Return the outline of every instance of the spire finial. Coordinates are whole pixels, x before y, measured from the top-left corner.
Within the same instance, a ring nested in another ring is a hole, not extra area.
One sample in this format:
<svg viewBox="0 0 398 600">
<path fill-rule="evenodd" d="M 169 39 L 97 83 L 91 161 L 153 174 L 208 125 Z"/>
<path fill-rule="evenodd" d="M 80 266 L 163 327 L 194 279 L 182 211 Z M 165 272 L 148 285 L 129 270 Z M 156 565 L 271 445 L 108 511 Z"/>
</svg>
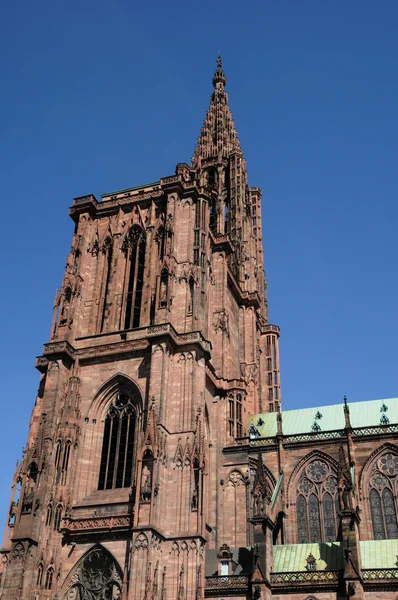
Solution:
<svg viewBox="0 0 398 600">
<path fill-rule="evenodd" d="M 217 63 L 217 68 L 215 72 L 212 80 L 214 88 L 218 88 L 219 87 L 224 88 L 226 84 L 226 79 L 225 74 L 222 67 L 222 61 L 221 56 L 222 55 L 218 54 Z M 220 84 L 222 85 L 217 85 Z"/>
</svg>

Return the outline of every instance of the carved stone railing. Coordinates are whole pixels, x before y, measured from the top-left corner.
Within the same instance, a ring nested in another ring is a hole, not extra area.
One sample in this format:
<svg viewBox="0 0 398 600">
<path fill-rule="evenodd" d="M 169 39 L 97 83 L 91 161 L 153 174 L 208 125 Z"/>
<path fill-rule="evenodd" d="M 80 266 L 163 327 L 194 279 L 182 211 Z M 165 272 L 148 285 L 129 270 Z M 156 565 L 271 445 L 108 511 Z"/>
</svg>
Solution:
<svg viewBox="0 0 398 600">
<path fill-rule="evenodd" d="M 166 185 L 172 183 L 178 182 L 179 180 L 179 176 L 177 175 L 173 175 L 175 176 L 172 176 L 161 178 L 161 185 Z"/>
<path fill-rule="evenodd" d="M 213 589 L 223 589 L 244 588 L 248 586 L 249 579 L 247 576 L 239 575 L 232 575 L 230 576 L 218 576 L 206 577 L 205 582 L 205 586 L 206 590 Z"/>
<path fill-rule="evenodd" d="M 99 203 L 93 194 L 89 194 L 91 195 L 87 195 L 80 197 L 75 197 L 73 201 L 74 205 L 79 204 L 81 204 L 87 202 L 92 202 L 95 204 Z"/>
<path fill-rule="evenodd" d="M 280 332 L 280 327 L 276 325 L 270 324 L 266 324 L 265 326 L 264 324 L 263 331 L 266 332 L 274 332 L 278 334 L 279 336 Z"/>
<path fill-rule="evenodd" d="M 362 570 L 362 576 L 364 581 L 373 582 L 389 582 L 394 580 L 397 581 L 398 579 L 398 568 L 396 569 L 366 569 Z"/>
<path fill-rule="evenodd" d="M 322 585 L 325 584 L 337 584 L 344 571 L 336 570 L 329 570 L 327 571 L 311 571 L 287 572 L 271 573 L 270 580 L 272 585 L 281 586 L 300 586 L 310 584 Z"/>
<path fill-rule="evenodd" d="M 379 435 L 382 433 L 398 433 L 398 424 L 385 425 L 379 424 L 381 425 L 353 429 L 353 435 L 356 436 L 375 435 Z"/>
<path fill-rule="evenodd" d="M 129 528 L 131 521 L 130 515 L 122 515 L 120 516 L 116 516 L 94 517 L 77 519 L 65 518 L 63 519 L 62 530 L 66 532 L 86 532 L 90 531 L 122 529 Z"/>
<path fill-rule="evenodd" d="M 284 437 L 283 443 L 295 443 L 315 441 L 326 439 L 330 439 L 342 437 L 345 433 L 344 430 L 338 430 L 336 431 L 329 431 L 321 432 L 323 431 L 304 433 L 306 434 L 298 434 Z"/>
</svg>

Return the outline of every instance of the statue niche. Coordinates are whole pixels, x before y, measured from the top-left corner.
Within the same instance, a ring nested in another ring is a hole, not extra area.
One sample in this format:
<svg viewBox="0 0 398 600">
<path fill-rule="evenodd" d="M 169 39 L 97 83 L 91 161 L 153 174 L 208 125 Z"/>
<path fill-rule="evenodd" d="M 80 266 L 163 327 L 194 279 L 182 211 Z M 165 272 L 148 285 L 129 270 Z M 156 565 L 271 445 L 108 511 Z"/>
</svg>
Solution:
<svg viewBox="0 0 398 600">
<path fill-rule="evenodd" d="M 141 477 L 140 498 L 141 502 L 150 502 L 152 497 L 152 490 L 153 468 L 153 456 L 150 451 L 146 451 L 143 458 L 142 465 Z"/>
</svg>

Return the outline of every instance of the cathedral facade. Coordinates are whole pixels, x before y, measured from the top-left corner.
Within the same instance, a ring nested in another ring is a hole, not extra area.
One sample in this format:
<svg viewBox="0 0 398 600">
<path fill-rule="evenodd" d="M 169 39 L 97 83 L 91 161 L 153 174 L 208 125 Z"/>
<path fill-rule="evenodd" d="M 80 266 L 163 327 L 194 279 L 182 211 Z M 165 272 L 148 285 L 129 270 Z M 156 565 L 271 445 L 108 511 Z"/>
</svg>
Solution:
<svg viewBox="0 0 398 600">
<path fill-rule="evenodd" d="M 268 321 L 262 238 L 261 190 L 248 185 L 246 165 L 228 103 L 225 75 L 219 58 L 213 78 L 213 92 L 191 163 L 178 163 L 175 174 L 153 183 L 110 193 L 98 200 L 92 195 L 75 198 L 69 214 L 76 225 L 61 288 L 56 296 L 50 339 L 35 364 L 41 375 L 26 447 L 16 469 L 1 554 L 1 600 L 200 600 L 206 597 L 273 600 L 397 599 L 398 595 L 398 450 L 398 400 L 375 401 L 282 412 L 278 342 L 280 329 Z"/>
</svg>

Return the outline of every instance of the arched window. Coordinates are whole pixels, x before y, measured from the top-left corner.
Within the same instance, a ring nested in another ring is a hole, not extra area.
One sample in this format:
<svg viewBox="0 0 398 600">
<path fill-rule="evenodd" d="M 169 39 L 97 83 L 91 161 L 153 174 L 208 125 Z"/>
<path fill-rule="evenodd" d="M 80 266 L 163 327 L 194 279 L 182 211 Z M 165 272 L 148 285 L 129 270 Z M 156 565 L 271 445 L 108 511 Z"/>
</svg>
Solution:
<svg viewBox="0 0 398 600">
<path fill-rule="evenodd" d="M 328 542 L 336 540 L 337 528 L 336 508 L 338 500 L 337 495 L 337 483 L 336 476 L 325 461 L 317 459 L 307 464 L 301 473 L 296 491 L 296 511 L 298 543 Z"/>
<path fill-rule="evenodd" d="M 116 398 L 109 408 L 105 419 L 104 434 L 98 488 L 100 490 L 117 488 L 130 487 L 132 481 L 136 432 L 137 420 L 137 408 L 133 401 L 124 393 L 120 393 Z"/>
<path fill-rule="evenodd" d="M 46 519 L 46 526 L 48 526 L 51 524 L 52 518 L 53 508 L 51 503 L 50 503 L 47 508 Z"/>
<path fill-rule="evenodd" d="M 72 576 L 69 580 L 69 586 L 64 598 L 99 600 L 108 599 L 121 599 L 121 582 L 123 576 L 119 566 L 114 559 L 106 550 L 98 546 L 87 553 L 78 563 L 73 570 Z"/>
<path fill-rule="evenodd" d="M 71 443 L 69 439 L 65 444 L 62 462 L 61 477 L 61 484 L 64 485 L 66 484 L 68 470 L 70 457 Z"/>
<path fill-rule="evenodd" d="M 200 491 L 200 468 L 199 463 L 196 458 L 193 463 L 193 486 L 191 500 L 191 510 L 198 510 L 199 506 Z"/>
<path fill-rule="evenodd" d="M 124 328 L 127 329 L 140 327 L 140 318 L 142 297 L 146 243 L 146 238 L 144 230 L 136 224 L 130 230 L 123 243 L 122 249 L 126 252 L 129 262 L 128 279 L 127 294 L 125 300 L 125 319 Z"/>
<path fill-rule="evenodd" d="M 378 459 L 369 481 L 369 501 L 374 535 L 374 539 L 398 539 L 397 509 L 398 473 L 398 455 L 391 452 L 387 452 Z"/>
<path fill-rule="evenodd" d="M 41 562 L 38 568 L 37 575 L 36 585 L 40 587 L 42 584 L 43 574 L 44 568 L 42 563 Z"/>
<path fill-rule="evenodd" d="M 62 505 L 60 504 L 58 505 L 57 505 L 54 518 L 54 524 L 53 526 L 55 531 L 59 531 L 60 529 L 62 514 Z"/>
<path fill-rule="evenodd" d="M 54 571 L 53 567 L 49 567 L 47 570 L 46 574 L 45 583 L 45 588 L 46 590 L 50 590 L 52 589 L 53 577 Z"/>
<path fill-rule="evenodd" d="M 61 474 L 61 461 L 62 443 L 59 439 L 56 445 L 55 460 L 55 473 L 56 473 L 55 477 L 56 483 L 59 483 Z"/>
<path fill-rule="evenodd" d="M 217 223 L 216 212 L 215 201 L 213 198 L 210 200 L 209 207 L 209 225 L 211 230 L 215 230 Z"/>
<path fill-rule="evenodd" d="M 227 202 L 229 201 L 226 201 L 224 208 L 224 234 L 230 233 L 229 232 L 229 227 L 230 221 L 229 208 Z"/>
<path fill-rule="evenodd" d="M 109 292 L 110 290 L 112 275 L 113 246 L 111 237 L 107 237 L 104 243 L 103 252 L 106 256 L 105 261 L 105 268 L 106 270 L 104 280 L 105 278 L 103 297 L 101 325 L 100 331 L 102 332 L 104 331 L 107 319 L 109 316 L 111 300 Z"/>
</svg>

